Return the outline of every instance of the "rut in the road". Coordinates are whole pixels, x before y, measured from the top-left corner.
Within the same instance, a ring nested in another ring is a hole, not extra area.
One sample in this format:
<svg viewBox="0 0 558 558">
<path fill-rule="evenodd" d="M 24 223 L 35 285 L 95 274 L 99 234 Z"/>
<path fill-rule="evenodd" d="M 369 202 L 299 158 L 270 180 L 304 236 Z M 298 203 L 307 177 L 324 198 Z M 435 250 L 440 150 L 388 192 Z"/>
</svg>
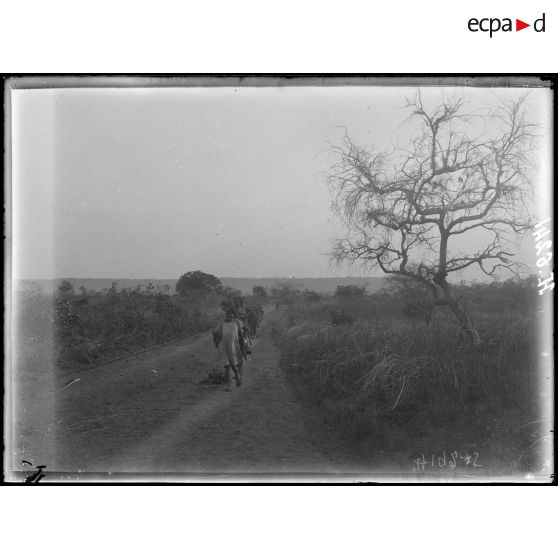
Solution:
<svg viewBox="0 0 558 558">
<path fill-rule="evenodd" d="M 305 412 L 295 400 L 278 362 L 279 352 L 268 338 L 263 337 L 254 345 L 254 351 L 245 367 L 243 386 L 227 393 L 219 385 L 202 400 L 182 410 L 172 422 L 166 424 L 140 444 L 122 455 L 118 463 L 111 467 L 111 471 L 144 472 L 219 473 L 271 473 L 340 472 L 342 468 L 339 462 L 324 454 L 316 444 L 316 438 L 305 430 Z"/>
</svg>

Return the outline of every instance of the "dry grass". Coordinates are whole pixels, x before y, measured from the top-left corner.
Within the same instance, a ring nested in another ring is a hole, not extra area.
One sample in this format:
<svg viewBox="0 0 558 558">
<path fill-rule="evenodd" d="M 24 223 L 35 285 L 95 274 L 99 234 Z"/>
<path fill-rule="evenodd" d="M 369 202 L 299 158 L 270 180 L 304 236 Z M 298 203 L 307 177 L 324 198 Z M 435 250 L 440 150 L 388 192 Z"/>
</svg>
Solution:
<svg viewBox="0 0 558 558">
<path fill-rule="evenodd" d="M 276 318 L 273 328 L 282 350 L 283 364 L 293 377 L 305 386 L 335 420 L 344 434 L 357 438 L 368 437 L 379 447 L 391 450 L 423 444 L 425 439 L 467 444 L 483 444 L 497 449 L 498 457 L 511 460 L 521 455 L 521 466 L 532 467 L 537 458 L 533 454 L 533 428 L 520 426 L 528 422 L 541 423 L 536 413 L 536 310 L 511 313 L 508 305 L 505 313 L 485 312 L 479 307 L 474 319 L 484 343 L 479 347 L 470 346 L 451 315 L 440 311 L 431 326 L 418 322 L 406 322 L 394 312 L 375 312 L 368 320 L 362 319 L 353 324 L 335 328 L 329 325 L 322 307 L 301 306 Z"/>
</svg>

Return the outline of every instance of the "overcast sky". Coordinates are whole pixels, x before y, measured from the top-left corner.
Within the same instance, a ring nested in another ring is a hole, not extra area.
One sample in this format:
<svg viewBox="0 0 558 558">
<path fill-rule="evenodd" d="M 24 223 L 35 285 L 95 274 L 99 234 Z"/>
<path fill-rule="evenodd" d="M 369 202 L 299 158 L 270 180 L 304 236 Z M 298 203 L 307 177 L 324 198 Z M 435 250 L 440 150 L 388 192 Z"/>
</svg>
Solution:
<svg viewBox="0 0 558 558">
<path fill-rule="evenodd" d="M 333 239 L 341 232 L 330 212 L 330 196 L 324 176 L 332 161 L 327 145 L 341 142 L 345 129 L 357 141 L 385 150 L 402 143 L 417 129 L 403 122 L 408 114 L 403 108 L 405 94 L 412 95 L 415 89 L 379 87 L 302 87 L 227 88 L 76 89 L 20 90 L 12 91 L 13 153 L 14 277 L 22 278 L 89 277 L 141 278 L 175 278 L 189 270 L 199 269 L 218 276 L 310 276 L 370 275 L 365 269 L 331 267 L 325 254 Z M 529 108 L 539 122 L 549 122 L 549 92 L 540 90 L 532 92 Z M 491 104 L 507 93 L 497 89 L 467 90 L 473 104 Z M 530 243 L 524 240 L 520 254 L 526 264 L 533 260 Z M 433 88 L 423 92 L 428 102 L 438 98 L 440 90 Z M 541 190 L 550 187 L 543 174 L 537 184 Z"/>
</svg>

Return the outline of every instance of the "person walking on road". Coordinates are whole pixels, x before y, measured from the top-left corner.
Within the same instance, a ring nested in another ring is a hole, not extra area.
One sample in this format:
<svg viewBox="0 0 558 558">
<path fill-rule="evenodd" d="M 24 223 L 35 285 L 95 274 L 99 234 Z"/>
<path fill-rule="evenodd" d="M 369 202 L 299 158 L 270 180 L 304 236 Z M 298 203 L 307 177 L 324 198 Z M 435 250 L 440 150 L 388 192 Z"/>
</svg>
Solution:
<svg viewBox="0 0 558 558">
<path fill-rule="evenodd" d="M 213 331 L 213 339 L 215 346 L 219 351 L 221 360 L 225 370 L 226 384 L 225 391 L 231 391 L 231 382 L 232 384 L 231 368 L 235 376 L 236 386 L 240 387 L 242 383 L 243 363 L 245 352 L 245 341 L 240 322 L 234 318 L 234 313 L 231 309 L 227 309 L 225 315 L 225 319 L 219 322 Z"/>
<path fill-rule="evenodd" d="M 244 343 L 243 355 L 246 361 L 247 359 L 247 355 L 251 354 L 252 352 L 250 348 L 252 346 L 252 342 L 247 321 L 246 313 L 240 312 L 239 319 L 242 331 L 243 337 L 245 342 Z"/>
</svg>

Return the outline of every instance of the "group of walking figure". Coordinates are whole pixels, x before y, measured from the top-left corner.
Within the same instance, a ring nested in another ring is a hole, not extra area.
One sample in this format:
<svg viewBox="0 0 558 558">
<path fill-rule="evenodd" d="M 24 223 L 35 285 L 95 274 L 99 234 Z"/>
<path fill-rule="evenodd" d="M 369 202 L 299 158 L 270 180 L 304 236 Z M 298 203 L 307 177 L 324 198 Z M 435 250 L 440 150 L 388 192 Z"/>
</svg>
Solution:
<svg viewBox="0 0 558 558">
<path fill-rule="evenodd" d="M 234 373 L 236 386 L 241 387 L 244 363 L 252 352 L 252 342 L 263 319 L 263 310 L 261 306 L 251 307 L 244 310 L 242 301 L 235 301 L 237 304 L 224 304 L 225 317 L 216 326 L 213 331 L 213 342 L 219 353 L 219 357 L 224 369 L 226 387 L 224 391 L 231 391 L 232 377 Z"/>
</svg>

